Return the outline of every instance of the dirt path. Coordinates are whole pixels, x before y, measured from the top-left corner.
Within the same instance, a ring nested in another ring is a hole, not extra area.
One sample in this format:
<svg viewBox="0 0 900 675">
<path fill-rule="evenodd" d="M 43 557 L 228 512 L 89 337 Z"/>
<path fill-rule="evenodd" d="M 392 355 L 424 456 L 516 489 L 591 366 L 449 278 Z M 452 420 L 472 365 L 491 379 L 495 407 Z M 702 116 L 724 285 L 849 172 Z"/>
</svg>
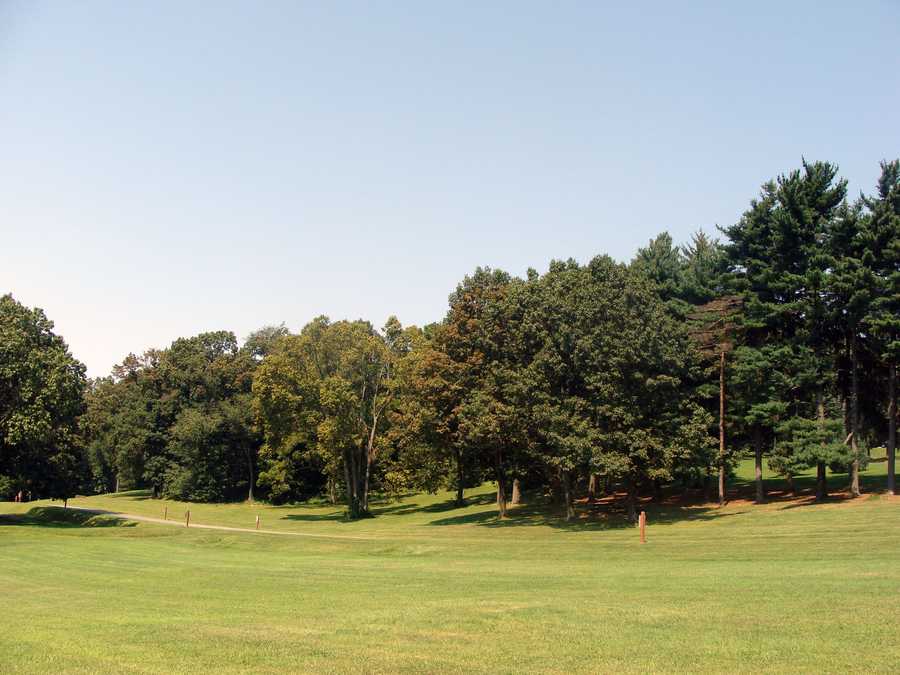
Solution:
<svg viewBox="0 0 900 675">
<path fill-rule="evenodd" d="M 265 534 L 313 538 L 370 541 L 376 541 L 380 538 L 373 537 L 332 534 L 322 534 L 271 530 L 202 524 L 191 522 L 189 528 L 193 528 L 211 530 L 242 533 Z M 127 520 L 179 527 L 185 527 L 184 523 L 174 520 L 168 520 L 151 517 L 99 509 L 95 509 L 70 505 L 68 509 L 77 510 L 82 512 L 113 517 L 122 520 Z"/>
</svg>

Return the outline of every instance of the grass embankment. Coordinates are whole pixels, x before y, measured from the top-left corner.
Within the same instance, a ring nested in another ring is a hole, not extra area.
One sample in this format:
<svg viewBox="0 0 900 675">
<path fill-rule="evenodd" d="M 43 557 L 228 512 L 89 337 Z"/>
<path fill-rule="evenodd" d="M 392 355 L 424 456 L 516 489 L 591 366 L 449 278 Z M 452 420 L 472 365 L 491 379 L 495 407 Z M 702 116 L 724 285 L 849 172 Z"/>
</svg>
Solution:
<svg viewBox="0 0 900 675">
<path fill-rule="evenodd" d="M 900 501 L 876 495 L 814 506 L 805 499 L 756 506 L 737 499 L 728 506 L 649 505 L 648 543 L 642 546 L 618 513 L 602 512 L 567 526 L 552 508 L 524 505 L 506 522 L 497 521 L 489 487 L 473 492 L 469 507 L 453 509 L 449 494 L 408 496 L 400 502 L 377 505 L 377 519 L 344 522 L 341 509 L 330 506 L 190 505 L 193 522 L 252 528 L 257 513 L 266 529 L 361 537 L 357 539 L 280 537 L 128 523 L 52 507 L 48 503 L 0 504 L 0 535 L 0 672 L 265 672 L 288 671 L 389 672 L 657 671 L 804 672 L 891 671 L 900 660 Z M 71 500 L 71 504 L 160 517 L 167 504 L 138 493 Z M 883 483 L 884 463 L 873 462 L 866 474 L 869 485 Z M 184 505 L 168 502 L 169 517 L 182 517 Z M 742 465 L 739 478 L 746 482 L 748 466 Z"/>
</svg>

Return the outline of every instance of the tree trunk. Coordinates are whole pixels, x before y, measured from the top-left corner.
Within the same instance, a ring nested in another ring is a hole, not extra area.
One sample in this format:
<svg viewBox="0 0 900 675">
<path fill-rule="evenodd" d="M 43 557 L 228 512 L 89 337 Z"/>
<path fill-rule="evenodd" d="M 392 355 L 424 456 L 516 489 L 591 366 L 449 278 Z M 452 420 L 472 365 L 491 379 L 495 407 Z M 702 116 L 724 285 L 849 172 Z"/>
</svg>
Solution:
<svg viewBox="0 0 900 675">
<path fill-rule="evenodd" d="M 761 429 L 757 426 L 754 429 L 755 471 L 756 503 L 759 504 L 765 503 L 766 499 L 762 475 L 763 438 Z"/>
<path fill-rule="evenodd" d="M 637 496 L 636 483 L 633 477 L 629 476 L 627 480 L 627 517 L 630 522 L 637 522 L 637 515 L 636 500 Z"/>
<path fill-rule="evenodd" d="M 500 518 L 507 518 L 507 498 L 508 500 L 506 481 L 506 477 L 503 464 L 502 449 L 498 447 L 495 452 L 495 467 L 497 486 L 497 500 L 498 510 Z"/>
<path fill-rule="evenodd" d="M 709 503 L 711 500 L 711 488 L 712 484 L 711 475 L 711 470 L 708 466 L 703 481 L 703 486 L 704 502 Z"/>
<path fill-rule="evenodd" d="M 725 491 L 725 474 L 726 470 L 725 455 L 726 450 L 725 441 L 725 352 L 723 348 L 720 359 L 720 390 L 719 413 L 719 464 L 718 487 L 718 499 L 720 505 L 724 505 L 726 496 Z"/>
<path fill-rule="evenodd" d="M 347 496 L 347 501 L 350 518 L 357 518 L 359 514 L 354 483 L 352 466 L 353 462 L 352 452 L 344 450 L 344 468 Z"/>
<path fill-rule="evenodd" d="M 575 517 L 575 511 L 571 491 L 571 483 L 569 471 L 561 470 L 560 474 L 560 478 L 562 486 L 566 511 L 565 519 L 568 522 L 572 521 Z"/>
<path fill-rule="evenodd" d="M 377 427 L 379 418 L 379 413 L 373 415 L 372 423 L 365 446 L 362 452 L 361 461 L 365 463 L 365 469 L 364 480 L 362 490 L 362 510 L 366 515 L 369 511 L 369 505 L 368 501 L 369 495 L 370 478 L 376 455 L 375 440 Z"/>
<path fill-rule="evenodd" d="M 119 491 L 119 477 L 117 474 L 116 478 L 115 487 L 115 493 L 118 493 Z"/>
<path fill-rule="evenodd" d="M 255 481 L 254 476 L 254 471 L 252 457 L 252 453 L 248 450 L 247 454 L 248 458 L 249 484 L 248 497 L 248 501 L 253 503 L 254 499 L 254 485 Z"/>
<path fill-rule="evenodd" d="M 851 451 L 853 458 L 850 468 L 850 491 L 852 497 L 860 496 L 859 473 L 860 468 L 858 438 L 859 433 L 858 424 L 859 420 L 858 401 L 859 395 L 857 338 L 854 332 L 851 342 L 851 365 L 852 363 L 850 414 Z"/>
<path fill-rule="evenodd" d="M 336 505 L 336 480 L 331 476 L 328 480 L 328 487 L 331 505 Z"/>
<path fill-rule="evenodd" d="M 659 503 L 663 500 L 662 485 L 658 478 L 653 480 L 652 485 L 653 502 Z"/>
<path fill-rule="evenodd" d="M 828 497 L 826 465 L 824 462 L 817 462 L 816 467 L 817 472 L 816 491 L 816 501 L 823 501 Z"/>
<path fill-rule="evenodd" d="M 457 476 L 456 494 L 455 503 L 457 507 L 461 507 L 465 505 L 464 494 L 464 469 L 462 457 L 462 451 L 457 448 L 456 447 L 455 452 Z"/>
<path fill-rule="evenodd" d="M 520 481 L 517 477 L 513 480 L 512 489 L 511 504 L 517 505 L 521 503 L 521 486 Z"/>
<path fill-rule="evenodd" d="M 896 494 L 895 461 L 897 430 L 897 419 L 898 413 L 896 384 L 897 374 L 897 370 L 896 365 L 892 364 L 890 368 L 889 378 L 888 435 L 887 451 L 888 473 L 888 481 L 887 488 L 890 495 Z"/>
<path fill-rule="evenodd" d="M 788 484 L 788 490 L 792 497 L 796 497 L 797 495 L 796 485 L 793 474 L 789 474 L 785 477 Z"/>
<path fill-rule="evenodd" d="M 598 497 L 599 491 L 599 476 L 595 473 L 591 473 L 589 478 L 588 491 L 588 497 L 590 501 L 594 501 Z"/>
<path fill-rule="evenodd" d="M 823 461 L 819 461 L 816 466 L 817 470 L 816 495 L 816 501 L 820 502 L 827 498 L 827 481 L 826 466 Z M 817 398 L 817 404 L 818 420 L 820 425 L 824 426 L 825 418 L 825 409 L 823 392 L 819 390 Z"/>
<path fill-rule="evenodd" d="M 369 488 L 371 471 L 374 458 L 367 452 L 365 474 L 362 495 L 362 508 L 365 513 L 368 513 L 369 509 L 369 505 L 368 501 L 369 497 Z"/>
<path fill-rule="evenodd" d="M 507 501 L 505 480 L 502 474 L 498 473 L 497 478 L 497 503 L 499 515 L 500 518 L 507 518 Z"/>
</svg>

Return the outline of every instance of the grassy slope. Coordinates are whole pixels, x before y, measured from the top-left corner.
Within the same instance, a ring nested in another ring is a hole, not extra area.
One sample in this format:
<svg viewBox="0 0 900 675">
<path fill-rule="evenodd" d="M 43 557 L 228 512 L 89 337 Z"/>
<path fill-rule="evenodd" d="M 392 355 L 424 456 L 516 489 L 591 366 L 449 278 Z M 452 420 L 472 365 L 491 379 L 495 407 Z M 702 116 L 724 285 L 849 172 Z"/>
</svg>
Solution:
<svg viewBox="0 0 900 675">
<path fill-rule="evenodd" d="M 348 524 L 333 507 L 191 506 L 193 521 L 250 527 L 258 512 L 267 528 L 365 537 L 369 539 L 313 539 L 179 529 L 147 524 L 117 525 L 99 517 L 48 512 L 45 504 L 1 505 L 0 538 L 0 672 L 90 671 L 94 672 L 457 671 L 781 671 L 889 671 L 900 661 L 900 510 L 900 502 L 877 495 L 819 506 L 781 502 L 759 507 L 737 501 L 724 508 L 649 507 L 649 543 L 643 546 L 616 514 L 566 527 L 542 507 L 525 507 L 504 525 L 495 520 L 487 487 L 463 510 L 449 509 L 447 494 L 409 497 L 398 503 L 381 505 L 379 518 Z M 81 505 L 161 516 L 162 502 L 122 495 L 75 500 Z M 880 482 L 885 464 L 874 463 L 867 473 Z"/>
</svg>

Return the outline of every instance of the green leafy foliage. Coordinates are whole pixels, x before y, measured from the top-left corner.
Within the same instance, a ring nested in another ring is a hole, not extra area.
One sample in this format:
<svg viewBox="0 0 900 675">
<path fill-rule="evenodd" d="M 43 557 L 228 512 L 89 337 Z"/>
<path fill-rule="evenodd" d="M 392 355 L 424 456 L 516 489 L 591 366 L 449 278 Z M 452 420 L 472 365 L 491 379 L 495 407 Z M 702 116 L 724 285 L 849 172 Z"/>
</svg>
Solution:
<svg viewBox="0 0 900 675">
<path fill-rule="evenodd" d="M 53 332 L 54 325 L 39 308 L 29 309 L 9 295 L 0 296 L 0 491 L 0 498 L 10 499 L 21 490 L 32 495 L 65 498 L 75 493 L 83 478 L 83 458 L 77 435 L 77 419 L 82 410 L 85 384 L 84 366 L 71 356 L 64 340 Z"/>
</svg>

